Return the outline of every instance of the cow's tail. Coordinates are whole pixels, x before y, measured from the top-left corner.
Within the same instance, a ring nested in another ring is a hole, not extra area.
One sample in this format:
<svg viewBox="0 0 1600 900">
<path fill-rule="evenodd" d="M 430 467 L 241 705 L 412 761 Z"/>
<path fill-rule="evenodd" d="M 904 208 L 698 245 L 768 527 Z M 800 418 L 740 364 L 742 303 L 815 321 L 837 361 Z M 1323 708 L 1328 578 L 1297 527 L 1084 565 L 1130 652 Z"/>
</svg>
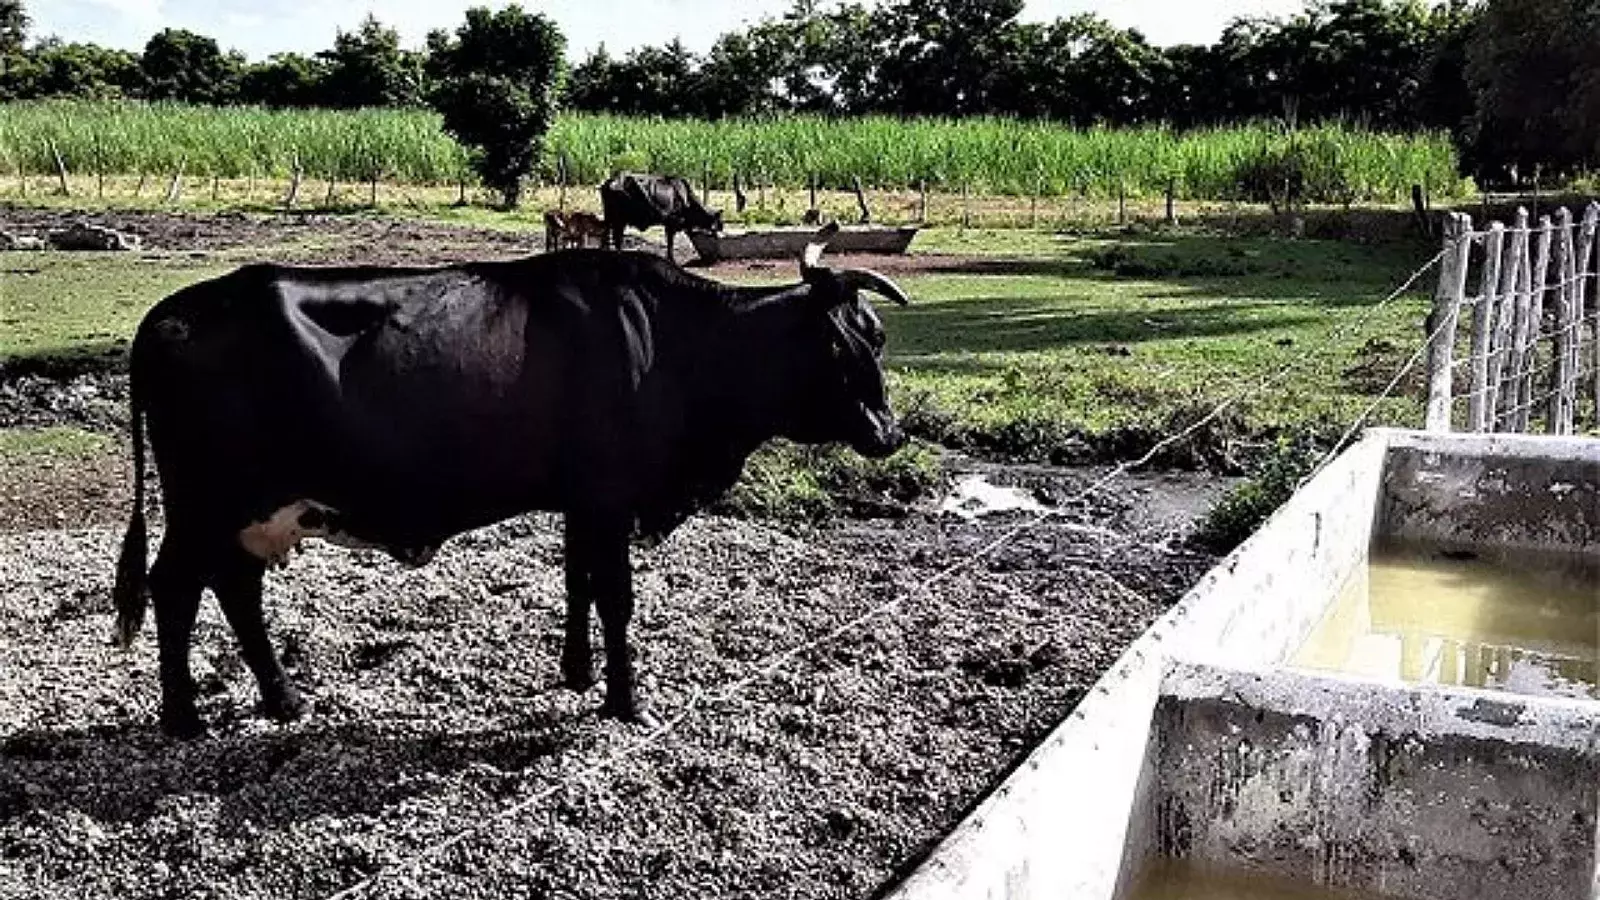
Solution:
<svg viewBox="0 0 1600 900">
<path fill-rule="evenodd" d="M 145 511 L 145 480 L 144 411 L 142 407 L 137 377 L 130 365 L 130 396 L 133 475 L 133 509 L 123 540 L 116 572 L 113 597 L 116 613 L 115 645 L 124 648 L 129 647 L 141 628 L 148 604 L 147 565 L 148 559 L 148 544 Z"/>
</svg>

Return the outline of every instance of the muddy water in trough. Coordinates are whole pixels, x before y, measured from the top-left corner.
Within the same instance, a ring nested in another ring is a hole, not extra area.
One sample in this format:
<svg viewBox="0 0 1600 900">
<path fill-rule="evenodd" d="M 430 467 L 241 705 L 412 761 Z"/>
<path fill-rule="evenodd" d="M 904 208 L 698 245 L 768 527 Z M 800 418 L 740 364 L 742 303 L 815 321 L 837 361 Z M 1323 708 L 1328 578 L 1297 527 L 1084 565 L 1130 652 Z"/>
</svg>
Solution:
<svg viewBox="0 0 1600 900">
<path fill-rule="evenodd" d="M 1130 891 L 1123 895 L 1122 900 L 1386 900 L 1381 895 L 1338 890 L 1284 879 L 1267 877 L 1240 872 L 1207 870 L 1187 863 L 1168 860 L 1151 866 L 1141 873 Z"/>
<path fill-rule="evenodd" d="M 1600 700 L 1597 666 L 1600 643 L 1600 559 L 1592 555 L 1519 550 L 1467 551 L 1411 543 L 1383 542 L 1373 546 L 1369 565 L 1355 574 L 1292 662 L 1299 666 L 1407 681 L 1469 686 L 1525 694 Z"/>
</svg>

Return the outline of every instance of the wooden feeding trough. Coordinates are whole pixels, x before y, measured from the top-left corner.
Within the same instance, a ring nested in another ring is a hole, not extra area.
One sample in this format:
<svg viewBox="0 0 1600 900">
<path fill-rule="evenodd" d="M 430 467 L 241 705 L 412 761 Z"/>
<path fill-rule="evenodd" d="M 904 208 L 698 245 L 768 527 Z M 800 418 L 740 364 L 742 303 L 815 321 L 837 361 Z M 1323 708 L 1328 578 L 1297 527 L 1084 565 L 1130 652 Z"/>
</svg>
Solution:
<svg viewBox="0 0 1600 900">
<path fill-rule="evenodd" d="M 710 263 L 726 260 L 749 259 L 792 259 L 801 255 L 809 242 L 817 239 L 817 230 L 814 226 L 757 230 L 725 230 L 719 234 L 703 231 L 688 232 L 688 236 L 701 260 Z M 904 254 L 919 230 L 919 226 L 842 225 L 827 242 L 828 252 L 838 254 Z"/>
</svg>

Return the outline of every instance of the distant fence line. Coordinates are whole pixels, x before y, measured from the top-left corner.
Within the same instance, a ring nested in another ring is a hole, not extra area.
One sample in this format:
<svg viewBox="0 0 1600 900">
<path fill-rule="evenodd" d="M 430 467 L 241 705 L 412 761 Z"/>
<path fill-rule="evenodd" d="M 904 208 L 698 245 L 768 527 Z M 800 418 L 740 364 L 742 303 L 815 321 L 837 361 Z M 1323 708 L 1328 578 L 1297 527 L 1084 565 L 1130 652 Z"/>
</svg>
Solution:
<svg viewBox="0 0 1600 900">
<path fill-rule="evenodd" d="M 1531 226 L 1527 209 L 1519 209 L 1511 226 L 1496 221 L 1475 232 L 1469 215 L 1453 212 L 1446 217 L 1441 273 L 1427 324 L 1429 389 L 1426 422 L 1429 431 L 1450 431 L 1458 426 L 1473 432 L 1573 434 L 1585 427 L 1600 431 L 1600 289 L 1595 278 L 1600 259 L 1595 246 L 1600 237 L 1600 203 L 1590 203 L 1579 222 L 1565 206 Z M 1465 368 L 1466 394 L 1457 394 L 1458 374 Z"/>
</svg>

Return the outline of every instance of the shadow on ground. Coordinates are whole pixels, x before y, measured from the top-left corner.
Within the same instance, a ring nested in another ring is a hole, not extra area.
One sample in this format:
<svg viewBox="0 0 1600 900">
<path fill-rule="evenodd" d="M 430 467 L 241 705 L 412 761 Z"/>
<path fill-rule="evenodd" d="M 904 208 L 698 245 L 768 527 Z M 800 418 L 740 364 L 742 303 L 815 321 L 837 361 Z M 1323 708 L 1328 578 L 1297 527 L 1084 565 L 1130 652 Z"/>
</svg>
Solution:
<svg viewBox="0 0 1600 900">
<path fill-rule="evenodd" d="M 198 793 L 221 797 L 225 816 L 262 825 L 282 825 L 323 815 L 375 814 L 423 791 L 432 777 L 467 777 L 485 794 L 496 795 L 516 788 L 523 770 L 568 748 L 563 722 L 550 718 L 476 731 L 446 730 L 436 726 L 387 732 L 364 724 L 314 725 L 180 742 L 166 740 L 153 725 L 126 725 L 81 729 L 44 729 L 17 731 L 0 740 L 0 824 L 33 811 L 51 812 L 71 808 L 100 822 L 143 823 L 158 813 L 167 797 Z"/>
</svg>

